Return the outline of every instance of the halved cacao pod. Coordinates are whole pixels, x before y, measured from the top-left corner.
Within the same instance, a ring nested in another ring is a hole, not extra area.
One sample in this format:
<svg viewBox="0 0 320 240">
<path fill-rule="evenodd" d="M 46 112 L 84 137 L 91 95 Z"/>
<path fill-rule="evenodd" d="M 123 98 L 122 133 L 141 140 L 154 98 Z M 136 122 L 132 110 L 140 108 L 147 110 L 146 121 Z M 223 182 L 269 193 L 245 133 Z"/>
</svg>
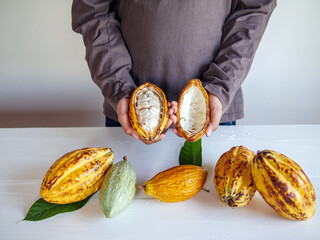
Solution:
<svg viewBox="0 0 320 240">
<path fill-rule="evenodd" d="M 221 201 L 226 205 L 235 208 L 244 206 L 248 204 L 255 194 L 256 188 L 254 184 L 252 173 L 252 165 L 253 159 L 256 154 L 252 151 L 243 146 L 235 146 L 237 147 L 232 147 L 229 151 L 225 152 L 219 159 L 215 167 L 214 184 Z"/>
<path fill-rule="evenodd" d="M 145 194 L 153 197 L 161 201 L 166 202 L 176 202 L 183 201 L 189 199 L 197 194 L 203 187 L 205 183 L 208 174 L 205 168 L 193 165 L 182 165 L 173 167 L 157 174 L 151 179 L 145 183 L 145 186 L 143 186 Z"/>
<path fill-rule="evenodd" d="M 201 138 L 205 132 L 207 128 L 209 121 L 210 112 L 209 107 L 209 102 L 208 95 L 206 91 L 202 86 L 200 79 L 191 79 L 188 83 L 186 87 L 183 89 L 178 102 L 177 119 L 177 128 L 180 134 L 189 142 L 194 142 Z"/>
<path fill-rule="evenodd" d="M 314 189 L 310 181 L 307 176 L 298 164 L 291 159 L 284 155 L 275 151 L 267 150 L 259 151 L 255 157 L 253 163 L 253 176 L 256 187 L 258 191 L 265 201 L 277 212 L 284 217 L 293 220 L 306 220 L 311 218 L 315 214 L 316 197 Z"/>
<path fill-rule="evenodd" d="M 64 155 L 55 162 L 46 173 L 41 186 L 40 193 L 41 197 L 45 200 L 52 203 L 65 204 L 80 201 L 99 190 L 101 186 L 104 175 L 106 171 L 112 164 L 114 160 L 114 154 L 110 148 L 82 148 L 84 149 L 75 150 Z"/>
<path fill-rule="evenodd" d="M 130 99 L 129 116 L 130 122 L 132 126 L 142 138 L 148 141 L 153 141 L 157 139 L 161 134 L 168 122 L 169 117 L 168 110 L 167 101 L 165 95 L 161 89 L 155 85 L 148 82 L 138 87 L 133 93 Z"/>
</svg>

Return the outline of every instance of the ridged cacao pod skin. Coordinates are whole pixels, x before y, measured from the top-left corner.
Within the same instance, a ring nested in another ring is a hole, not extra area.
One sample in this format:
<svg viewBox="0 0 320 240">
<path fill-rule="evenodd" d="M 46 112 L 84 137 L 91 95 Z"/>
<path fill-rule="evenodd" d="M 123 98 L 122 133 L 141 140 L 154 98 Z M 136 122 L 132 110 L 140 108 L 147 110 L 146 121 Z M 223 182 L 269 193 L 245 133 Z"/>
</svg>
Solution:
<svg viewBox="0 0 320 240">
<path fill-rule="evenodd" d="M 315 214 L 316 197 L 314 189 L 310 181 L 300 166 L 291 159 L 280 153 L 270 150 L 265 150 L 257 153 L 253 162 L 253 177 L 258 191 L 265 201 L 277 212 L 284 217 L 293 220 L 306 220 L 311 218 Z"/>
<path fill-rule="evenodd" d="M 130 98 L 129 111 L 129 119 L 132 126 L 136 131 L 140 137 L 148 141 L 153 141 L 159 138 L 161 134 L 166 126 L 169 118 L 167 101 L 165 95 L 161 89 L 155 85 L 148 82 L 138 87 L 132 94 Z"/>
<path fill-rule="evenodd" d="M 256 191 L 256 188 L 254 184 L 252 173 L 252 165 L 253 159 L 256 154 L 252 151 L 243 146 L 235 146 L 237 147 L 232 147 L 229 151 L 225 152 L 219 159 L 215 167 L 214 184 L 221 201 L 226 205 L 233 208 L 242 207 L 248 204 L 253 197 Z"/>
<path fill-rule="evenodd" d="M 166 202 L 178 202 L 183 201 L 189 199 L 194 196 L 202 189 L 207 177 L 207 171 L 205 168 L 193 165 L 180 165 L 161 172 L 156 175 L 151 179 L 145 183 L 144 190 L 145 188 L 145 194 L 153 197 L 161 201 Z"/>
<path fill-rule="evenodd" d="M 137 179 L 136 174 L 129 161 L 125 159 L 113 165 L 107 172 L 104 178 L 100 191 L 99 200 L 100 206 L 104 213 L 107 218 L 111 218 L 127 209 L 134 197 L 136 192 L 136 185 Z"/>
<path fill-rule="evenodd" d="M 114 154 L 110 148 L 84 148 L 82 149 L 78 149 L 64 155 L 55 162 L 46 173 L 41 186 L 40 193 L 41 197 L 45 200 L 52 203 L 63 204 L 71 203 L 80 201 L 99 190 L 101 186 L 104 175 L 106 171 L 112 164 L 114 160 Z"/>
<path fill-rule="evenodd" d="M 179 98 L 178 105 L 178 109 L 176 114 L 177 118 L 177 128 L 180 134 L 189 142 L 195 142 L 202 137 L 206 130 L 209 122 L 210 112 L 208 95 L 206 91 L 202 86 L 200 79 L 191 79 L 186 86 L 182 91 Z"/>
</svg>

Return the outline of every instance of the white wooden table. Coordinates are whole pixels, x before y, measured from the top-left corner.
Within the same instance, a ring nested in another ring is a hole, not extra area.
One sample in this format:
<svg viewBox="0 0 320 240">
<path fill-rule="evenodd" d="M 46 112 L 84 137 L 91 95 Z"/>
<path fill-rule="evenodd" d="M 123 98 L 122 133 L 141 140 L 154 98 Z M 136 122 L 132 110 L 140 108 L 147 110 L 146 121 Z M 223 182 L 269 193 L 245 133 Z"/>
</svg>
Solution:
<svg viewBox="0 0 320 240">
<path fill-rule="evenodd" d="M 99 204 L 97 192 L 83 208 L 74 212 L 61 214 L 39 222 L 17 222 L 23 219 L 31 205 L 40 198 L 39 191 L 44 175 L 53 162 L 67 152 L 84 147 L 111 147 L 115 154 L 115 162 L 120 161 L 125 154 L 138 175 L 138 184 L 142 184 L 159 172 L 178 164 L 178 156 L 184 141 L 168 131 L 165 139 L 158 143 L 148 146 L 125 135 L 121 128 L 40 128 L 0 129 L 0 240 L 23 239 L 78 239 L 113 239 L 233 239 L 320 239 L 320 214 L 319 210 L 320 186 L 320 125 L 284 125 L 282 126 L 221 126 L 210 138 L 202 137 L 203 157 L 203 166 L 207 168 L 209 173 L 205 186 L 210 192 L 202 191 L 192 199 L 177 203 L 164 203 L 145 195 L 143 190 L 139 189 L 132 203 L 127 210 L 111 219 L 105 218 Z M 268 149 L 283 153 L 298 163 L 309 177 L 316 191 L 317 198 L 317 209 L 315 215 L 311 220 L 299 222 L 287 220 L 276 213 L 257 193 L 247 206 L 236 209 L 231 209 L 220 202 L 213 184 L 214 167 L 221 154 L 238 145 L 242 145 L 254 151 Z"/>
</svg>

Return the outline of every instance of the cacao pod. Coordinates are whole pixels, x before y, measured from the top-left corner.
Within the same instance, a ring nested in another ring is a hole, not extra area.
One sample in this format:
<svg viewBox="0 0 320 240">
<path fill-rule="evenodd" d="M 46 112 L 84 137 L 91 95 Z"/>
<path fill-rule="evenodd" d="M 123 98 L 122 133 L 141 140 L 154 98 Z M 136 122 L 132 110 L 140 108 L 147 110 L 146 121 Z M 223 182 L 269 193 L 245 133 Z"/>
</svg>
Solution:
<svg viewBox="0 0 320 240">
<path fill-rule="evenodd" d="M 110 218 L 124 211 L 129 206 L 133 199 L 136 192 L 136 185 L 137 179 L 136 174 L 129 161 L 128 162 L 125 156 L 124 160 L 123 160 L 113 165 L 107 172 L 104 178 L 100 191 L 99 200 L 100 206 L 104 213 L 106 217 Z"/>
<path fill-rule="evenodd" d="M 136 89 L 131 96 L 130 100 L 129 109 L 129 117 L 131 125 L 135 129 L 139 136 L 148 141 L 152 141 L 156 140 L 160 136 L 167 124 L 169 118 L 167 102 L 165 95 L 161 89 L 155 85 L 148 82 L 143 84 Z"/>
<path fill-rule="evenodd" d="M 293 220 L 306 220 L 311 218 L 315 214 L 316 197 L 314 189 L 310 181 L 307 176 L 298 164 L 291 159 L 284 155 L 275 151 L 267 150 L 258 152 L 253 161 L 253 176 L 256 187 L 262 197 L 274 210 L 284 217 Z"/>
<path fill-rule="evenodd" d="M 241 207 L 247 205 L 254 195 L 256 190 L 253 179 L 252 172 L 252 164 L 255 153 L 243 146 L 237 146 L 232 148 L 221 156 L 218 161 L 215 168 L 214 183 L 216 190 L 221 200 L 224 204 L 233 208 Z"/>
<path fill-rule="evenodd" d="M 207 171 L 205 168 L 193 165 L 181 165 L 169 169 L 159 173 L 145 183 L 145 186 L 143 186 L 145 194 L 153 197 L 161 201 L 166 202 L 176 202 L 183 201 L 189 199 L 197 194 L 203 187 L 207 177 Z"/>
<path fill-rule="evenodd" d="M 202 86 L 200 79 L 191 79 L 183 90 L 179 98 L 178 105 L 177 114 L 176 112 L 177 120 L 177 128 L 180 134 L 189 142 L 194 142 L 201 138 L 205 132 L 207 128 L 209 121 L 210 113 L 209 106 L 209 102 L 208 95 L 206 91 Z"/>
<path fill-rule="evenodd" d="M 110 148 L 85 148 L 81 149 L 78 149 L 64 155 L 55 162 L 46 173 L 41 186 L 40 193 L 41 197 L 45 200 L 52 203 L 65 204 L 80 201 L 99 190 L 101 186 L 104 175 L 106 171 L 112 164 L 114 160 L 114 154 Z"/>
</svg>

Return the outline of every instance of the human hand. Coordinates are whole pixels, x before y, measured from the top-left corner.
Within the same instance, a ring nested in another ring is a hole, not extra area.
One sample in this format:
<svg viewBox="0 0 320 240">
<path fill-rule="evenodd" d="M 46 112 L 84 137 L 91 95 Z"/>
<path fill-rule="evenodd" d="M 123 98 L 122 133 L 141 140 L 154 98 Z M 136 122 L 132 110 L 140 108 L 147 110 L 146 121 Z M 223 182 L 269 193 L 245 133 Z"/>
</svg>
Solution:
<svg viewBox="0 0 320 240">
<path fill-rule="evenodd" d="M 174 132 L 178 137 L 182 137 L 178 130 L 177 129 L 177 118 L 176 114 L 178 109 L 178 103 L 175 101 L 171 101 L 173 102 L 168 102 L 168 107 L 170 107 L 169 112 L 169 120 L 170 118 L 174 127 L 175 128 L 171 131 Z"/>
<path fill-rule="evenodd" d="M 161 141 L 165 136 L 166 131 L 168 130 L 172 123 L 172 119 L 169 119 L 167 124 L 162 133 L 157 140 L 152 141 L 148 141 L 140 137 L 139 135 L 131 125 L 129 119 L 129 105 L 130 99 L 128 98 L 123 98 L 118 102 L 117 107 L 117 113 L 119 122 L 121 125 L 123 129 L 126 134 L 131 136 L 137 140 L 139 139 L 143 142 L 148 145 L 151 144 Z"/>
<path fill-rule="evenodd" d="M 206 131 L 206 136 L 209 137 L 213 131 L 214 131 L 218 128 L 222 114 L 222 105 L 219 99 L 214 95 L 210 93 L 208 95 L 209 100 L 210 118 L 209 124 Z M 168 103 L 171 107 L 170 111 L 169 112 L 170 119 L 172 119 L 172 124 L 174 125 L 175 129 L 172 130 L 177 136 L 182 137 L 178 130 L 177 129 L 177 119 L 176 115 L 178 107 L 178 103 L 175 101 L 171 101 L 173 102 Z"/>
<path fill-rule="evenodd" d="M 118 102 L 117 106 L 117 110 L 118 120 L 122 127 L 124 131 L 127 135 L 129 135 L 138 140 L 139 139 L 139 135 L 138 134 L 132 127 L 129 120 L 129 103 L 130 99 L 128 98 L 123 98 Z"/>
<path fill-rule="evenodd" d="M 220 121 L 222 116 L 222 110 L 223 112 L 222 104 L 218 98 L 214 95 L 210 93 L 208 94 L 209 100 L 210 118 L 209 124 L 206 131 L 206 136 L 209 137 L 213 131 L 217 130 L 219 126 Z"/>
</svg>

